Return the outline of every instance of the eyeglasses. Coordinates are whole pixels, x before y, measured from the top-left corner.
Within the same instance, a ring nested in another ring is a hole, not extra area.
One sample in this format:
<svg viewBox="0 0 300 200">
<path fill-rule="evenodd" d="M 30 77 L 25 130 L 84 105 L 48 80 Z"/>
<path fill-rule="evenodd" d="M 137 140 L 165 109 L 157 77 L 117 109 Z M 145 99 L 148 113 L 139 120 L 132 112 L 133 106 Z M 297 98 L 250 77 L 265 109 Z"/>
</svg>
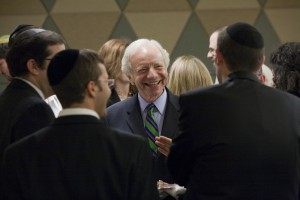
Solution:
<svg viewBox="0 0 300 200">
<path fill-rule="evenodd" d="M 114 86 L 115 82 L 115 79 L 107 79 L 107 83 L 109 87 L 110 87 Z"/>
<path fill-rule="evenodd" d="M 100 80 L 104 80 L 108 86 L 108 87 L 112 88 L 113 87 L 115 83 L 115 79 L 102 79 Z"/>
</svg>

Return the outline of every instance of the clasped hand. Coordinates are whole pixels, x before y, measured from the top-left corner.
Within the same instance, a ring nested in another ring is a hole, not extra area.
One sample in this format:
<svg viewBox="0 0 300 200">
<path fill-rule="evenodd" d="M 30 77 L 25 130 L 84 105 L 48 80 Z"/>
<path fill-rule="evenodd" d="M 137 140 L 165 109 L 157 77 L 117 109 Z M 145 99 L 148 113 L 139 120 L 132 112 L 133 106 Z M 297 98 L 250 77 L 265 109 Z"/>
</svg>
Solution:
<svg viewBox="0 0 300 200">
<path fill-rule="evenodd" d="M 172 139 L 164 136 L 157 136 L 159 137 L 155 137 L 155 142 L 158 147 L 158 151 L 167 157 L 170 151 L 170 148 L 172 143 Z"/>
</svg>

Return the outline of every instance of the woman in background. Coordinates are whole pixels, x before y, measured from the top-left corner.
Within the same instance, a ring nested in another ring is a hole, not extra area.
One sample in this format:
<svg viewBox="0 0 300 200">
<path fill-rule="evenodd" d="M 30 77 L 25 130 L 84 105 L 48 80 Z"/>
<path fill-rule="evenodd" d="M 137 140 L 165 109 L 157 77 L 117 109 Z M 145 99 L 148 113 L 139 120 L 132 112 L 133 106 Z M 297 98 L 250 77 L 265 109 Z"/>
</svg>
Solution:
<svg viewBox="0 0 300 200">
<path fill-rule="evenodd" d="M 281 45 L 271 53 L 270 58 L 270 62 L 273 68 L 274 78 L 273 77 L 274 87 L 276 88 L 290 93 L 299 97 L 300 97 L 300 42 L 288 42 L 286 43 Z"/>
<path fill-rule="evenodd" d="M 129 44 L 129 42 L 125 40 L 121 39 L 112 39 L 108 41 L 99 49 L 99 51 L 98 52 L 103 59 L 109 78 L 110 79 L 114 79 L 115 81 L 114 86 L 111 90 L 112 92 L 107 106 L 109 106 L 117 102 L 124 100 L 129 97 L 133 95 L 133 90 L 130 85 L 130 82 L 128 76 L 121 71 L 121 61 L 124 54 L 126 48 Z"/>
<path fill-rule="evenodd" d="M 194 56 L 190 55 L 183 55 L 185 56 L 178 57 L 174 62 L 171 67 L 168 85 L 169 90 L 174 94 L 179 95 L 190 90 L 196 89 L 198 88 L 212 85 L 213 83 L 211 76 L 207 68 L 201 60 Z"/>
</svg>

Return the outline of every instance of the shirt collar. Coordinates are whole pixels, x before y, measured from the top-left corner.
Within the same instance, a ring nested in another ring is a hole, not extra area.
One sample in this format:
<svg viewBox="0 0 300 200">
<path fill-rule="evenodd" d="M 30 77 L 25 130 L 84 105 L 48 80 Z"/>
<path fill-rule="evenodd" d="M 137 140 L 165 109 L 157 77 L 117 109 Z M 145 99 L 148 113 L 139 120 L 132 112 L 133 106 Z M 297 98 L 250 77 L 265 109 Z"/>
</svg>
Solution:
<svg viewBox="0 0 300 200">
<path fill-rule="evenodd" d="M 43 93 L 39 88 L 29 81 L 19 77 L 15 77 L 15 79 L 17 79 L 21 80 L 25 82 L 29 85 L 40 95 L 42 99 L 45 99 L 45 97 Z"/>
<path fill-rule="evenodd" d="M 163 92 L 159 97 L 159 98 L 154 101 L 153 103 L 156 107 L 156 109 L 160 112 L 158 113 L 163 114 L 166 103 L 167 97 L 167 93 L 165 88 Z M 144 112 L 145 109 L 149 103 L 150 102 L 147 102 L 144 98 L 139 95 L 141 94 L 138 94 L 138 97 L 140 104 L 141 111 Z"/>
<path fill-rule="evenodd" d="M 58 117 L 68 116 L 73 115 L 88 115 L 93 116 L 99 119 L 100 119 L 99 115 L 93 110 L 85 108 L 66 108 L 68 109 L 64 109 L 59 113 Z"/>
</svg>

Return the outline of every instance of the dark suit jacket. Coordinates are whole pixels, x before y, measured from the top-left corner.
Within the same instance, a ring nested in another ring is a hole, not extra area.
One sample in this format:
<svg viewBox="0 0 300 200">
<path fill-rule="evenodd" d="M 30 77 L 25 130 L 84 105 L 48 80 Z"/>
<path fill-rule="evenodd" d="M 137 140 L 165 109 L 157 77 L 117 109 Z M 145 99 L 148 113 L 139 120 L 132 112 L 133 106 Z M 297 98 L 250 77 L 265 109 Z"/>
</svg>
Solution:
<svg viewBox="0 0 300 200">
<path fill-rule="evenodd" d="M 14 79 L 7 87 L 0 96 L 0 119 L 1 123 L 0 134 L 0 159 L 2 160 L 4 149 L 10 144 L 25 136 L 26 136 L 48 125 L 53 121 L 55 117 L 50 107 L 39 95 L 34 89 L 22 80 Z"/>
<path fill-rule="evenodd" d="M 134 95 L 134 96 L 113 105 L 108 108 L 108 114 L 106 118 L 106 123 L 110 126 L 123 130 L 127 131 L 136 135 L 139 135 L 147 138 L 144 126 L 137 94 Z M 178 133 L 178 124 L 177 126 L 179 106 L 178 101 L 178 97 L 172 94 L 167 90 L 167 102 L 164 121 L 163 122 L 162 131 L 162 135 L 170 138 L 174 138 Z M 160 153 L 155 163 L 156 179 L 160 179 L 166 182 L 173 183 L 173 182 L 167 169 L 165 161 L 166 157 Z M 150 148 L 148 144 L 149 152 L 150 155 Z"/>
<path fill-rule="evenodd" d="M 120 99 L 115 89 L 113 87 L 111 90 L 111 95 L 108 101 L 107 106 L 108 107 L 120 101 Z"/>
<path fill-rule="evenodd" d="M 51 200 L 58 199 L 64 200 L 85 199 L 105 199 L 109 200 L 118 199 L 128 200 L 139 199 L 158 199 L 158 194 L 156 188 L 156 184 L 153 178 L 153 169 L 151 155 L 147 156 L 146 139 L 135 136 L 113 129 L 108 128 L 95 117 L 87 115 L 76 115 L 74 116 L 66 116 L 57 118 L 52 125 L 41 130 L 19 141 L 12 145 L 6 150 L 4 162 L 5 183 L 7 195 L 12 199 L 25 199 L 36 200 L 47 199 Z"/>
<path fill-rule="evenodd" d="M 174 139 L 168 159 L 168 166 L 176 182 L 187 186 L 187 192 L 184 199 L 196 199 L 215 200 L 219 199 L 268 200 L 293 200 L 297 199 L 299 184 L 299 176 L 300 162 L 299 158 L 300 134 L 300 101 L 297 97 L 263 85 L 254 74 L 245 72 L 237 72 L 231 74 L 225 83 L 191 92 L 180 97 L 181 112 L 179 119 L 180 135 Z"/>
</svg>

